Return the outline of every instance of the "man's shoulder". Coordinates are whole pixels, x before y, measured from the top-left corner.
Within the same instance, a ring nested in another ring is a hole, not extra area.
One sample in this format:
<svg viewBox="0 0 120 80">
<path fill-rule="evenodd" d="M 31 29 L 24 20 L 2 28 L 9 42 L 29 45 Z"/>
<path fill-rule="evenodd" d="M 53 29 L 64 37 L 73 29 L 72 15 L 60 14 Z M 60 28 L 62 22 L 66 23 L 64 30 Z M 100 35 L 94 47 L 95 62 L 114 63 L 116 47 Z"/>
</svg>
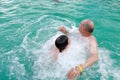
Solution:
<svg viewBox="0 0 120 80">
<path fill-rule="evenodd" d="M 96 41 L 96 38 L 92 35 L 90 38 L 91 41 Z"/>
<path fill-rule="evenodd" d="M 97 45 L 97 41 L 95 37 L 92 35 L 90 38 L 90 43 L 95 44 Z"/>
</svg>

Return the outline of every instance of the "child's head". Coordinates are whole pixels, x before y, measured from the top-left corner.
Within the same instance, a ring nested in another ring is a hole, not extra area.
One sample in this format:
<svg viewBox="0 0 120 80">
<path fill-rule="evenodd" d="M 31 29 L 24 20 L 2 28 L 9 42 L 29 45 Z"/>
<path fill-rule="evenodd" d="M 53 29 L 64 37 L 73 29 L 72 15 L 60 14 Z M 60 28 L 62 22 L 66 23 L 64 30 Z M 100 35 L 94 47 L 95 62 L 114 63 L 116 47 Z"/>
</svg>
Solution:
<svg viewBox="0 0 120 80">
<path fill-rule="evenodd" d="M 61 53 L 63 49 L 64 50 L 68 44 L 68 37 L 65 35 L 61 35 L 55 40 L 55 44 L 57 48 L 58 48 Z"/>
</svg>

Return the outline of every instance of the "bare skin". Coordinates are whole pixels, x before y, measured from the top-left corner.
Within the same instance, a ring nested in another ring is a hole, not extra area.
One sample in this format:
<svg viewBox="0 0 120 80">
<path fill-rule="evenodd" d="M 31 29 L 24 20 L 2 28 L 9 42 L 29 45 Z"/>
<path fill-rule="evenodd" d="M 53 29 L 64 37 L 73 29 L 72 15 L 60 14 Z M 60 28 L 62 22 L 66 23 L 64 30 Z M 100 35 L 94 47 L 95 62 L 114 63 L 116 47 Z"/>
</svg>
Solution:
<svg viewBox="0 0 120 80">
<path fill-rule="evenodd" d="M 87 37 L 88 37 L 90 41 L 89 40 L 90 44 L 89 42 L 90 52 L 89 51 L 90 55 L 91 56 L 89 56 L 84 64 L 77 64 L 79 65 L 84 69 L 90 66 L 95 63 L 98 59 L 98 53 L 97 46 L 97 42 L 95 38 L 92 34 L 93 33 L 88 32 L 86 28 L 88 27 L 83 27 L 83 25 L 88 25 L 92 28 L 94 28 L 94 23 L 90 20 L 83 20 L 80 24 L 80 26 L 78 30 L 79 30 L 82 35 L 82 36 Z M 71 80 L 73 78 L 77 78 L 79 74 L 80 76 L 81 73 L 78 67 L 79 66 L 74 66 L 76 67 L 71 68 L 67 75 L 68 79 L 69 80 Z M 63 32 L 65 34 L 69 34 L 69 33 L 65 27 L 59 27 L 59 31 Z"/>
</svg>

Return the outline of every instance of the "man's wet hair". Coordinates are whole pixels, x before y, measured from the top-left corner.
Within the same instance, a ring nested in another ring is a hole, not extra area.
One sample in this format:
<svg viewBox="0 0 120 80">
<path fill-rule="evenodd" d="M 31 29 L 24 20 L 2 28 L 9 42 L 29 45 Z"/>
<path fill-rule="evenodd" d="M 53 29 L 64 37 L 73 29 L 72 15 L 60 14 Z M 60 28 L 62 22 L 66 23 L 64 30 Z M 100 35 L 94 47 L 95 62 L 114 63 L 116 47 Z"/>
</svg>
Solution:
<svg viewBox="0 0 120 80">
<path fill-rule="evenodd" d="M 94 27 L 93 29 L 90 24 L 83 24 L 83 28 L 84 26 L 88 32 L 92 33 L 94 31 Z"/>
<path fill-rule="evenodd" d="M 93 21 L 92 21 L 88 19 L 82 21 L 82 26 L 85 27 L 86 30 L 91 33 L 94 31 L 94 25 Z M 92 24 L 91 25 L 91 23 L 92 23 Z"/>
<path fill-rule="evenodd" d="M 55 44 L 57 48 L 58 48 L 61 53 L 63 49 L 64 50 L 68 44 L 68 37 L 65 35 L 61 35 L 55 40 Z"/>
</svg>

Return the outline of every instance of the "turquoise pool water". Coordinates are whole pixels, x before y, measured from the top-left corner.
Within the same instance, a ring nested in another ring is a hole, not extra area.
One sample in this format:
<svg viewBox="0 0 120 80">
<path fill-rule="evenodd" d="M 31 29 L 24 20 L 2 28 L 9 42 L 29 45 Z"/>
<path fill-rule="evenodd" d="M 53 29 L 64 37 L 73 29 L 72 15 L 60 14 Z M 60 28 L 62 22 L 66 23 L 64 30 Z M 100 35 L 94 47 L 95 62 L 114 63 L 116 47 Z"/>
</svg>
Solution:
<svg viewBox="0 0 120 80">
<path fill-rule="evenodd" d="M 83 76 L 79 77 L 79 80 L 120 80 L 120 76 L 119 78 L 120 72 L 120 20 L 120 0 L 67 0 L 33 0 L 35 1 L 29 0 L 0 0 L 0 80 L 41 80 L 40 76 L 36 78 L 34 73 L 41 70 L 34 71 L 33 67 L 36 59 L 35 58 L 35 51 L 39 50 L 45 43 L 49 39 L 56 34 L 58 26 L 64 25 L 70 28 L 73 26 L 79 27 L 79 23 L 84 19 L 90 19 L 94 21 L 95 25 L 95 30 L 93 34 L 97 39 L 99 47 L 100 57 L 99 55 L 100 61 L 95 65 L 99 66 L 100 64 L 100 68 L 98 67 L 94 67 L 85 71 Z M 88 70 L 92 74 L 86 74 Z M 48 78 L 46 79 L 50 80 L 54 79 Z M 102 71 L 100 70 L 103 69 Z"/>
</svg>

